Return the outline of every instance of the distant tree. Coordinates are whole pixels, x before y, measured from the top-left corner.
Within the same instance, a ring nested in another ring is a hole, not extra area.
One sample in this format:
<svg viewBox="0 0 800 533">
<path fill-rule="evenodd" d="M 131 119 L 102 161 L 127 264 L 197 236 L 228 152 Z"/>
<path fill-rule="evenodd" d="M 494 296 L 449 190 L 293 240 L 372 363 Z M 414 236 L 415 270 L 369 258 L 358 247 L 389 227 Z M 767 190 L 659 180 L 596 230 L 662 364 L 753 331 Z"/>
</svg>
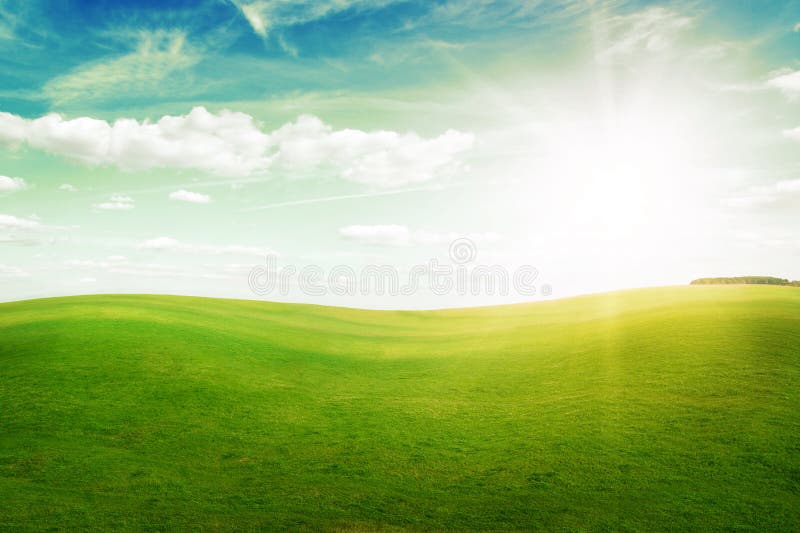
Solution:
<svg viewBox="0 0 800 533">
<path fill-rule="evenodd" d="M 791 281 L 787 279 L 767 276 L 742 276 L 738 277 L 728 277 L 702 278 L 696 279 L 691 282 L 692 285 L 709 285 L 732 284 L 749 284 L 770 285 L 793 286 L 800 286 L 800 281 Z"/>
</svg>

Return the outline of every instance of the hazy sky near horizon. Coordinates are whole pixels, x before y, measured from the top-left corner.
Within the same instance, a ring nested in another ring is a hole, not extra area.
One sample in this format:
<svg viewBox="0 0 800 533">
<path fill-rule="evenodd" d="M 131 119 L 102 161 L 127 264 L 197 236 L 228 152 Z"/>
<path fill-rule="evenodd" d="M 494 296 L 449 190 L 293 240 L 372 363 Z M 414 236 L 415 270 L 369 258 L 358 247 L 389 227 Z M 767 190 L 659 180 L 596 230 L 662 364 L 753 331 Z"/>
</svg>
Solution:
<svg viewBox="0 0 800 533">
<path fill-rule="evenodd" d="M 620 288 L 687 283 L 702 276 L 763 275 L 800 279 L 800 1 L 684 1 L 566 0 L 517 2 L 498 0 L 407 1 L 381 0 L 64 1 L 0 0 L 0 296 L 5 300 L 70 294 L 143 292 L 257 298 L 248 288 L 248 272 L 274 253 L 278 267 L 317 265 L 326 273 L 336 266 L 393 265 L 403 278 L 416 265 L 447 260 L 451 240 L 467 236 L 478 249 L 473 265 L 534 266 L 555 297 Z M 411 295 L 310 295 L 296 289 L 264 298 L 369 307 L 423 308 L 539 299 L 542 295 L 435 295 L 423 285 Z"/>
</svg>

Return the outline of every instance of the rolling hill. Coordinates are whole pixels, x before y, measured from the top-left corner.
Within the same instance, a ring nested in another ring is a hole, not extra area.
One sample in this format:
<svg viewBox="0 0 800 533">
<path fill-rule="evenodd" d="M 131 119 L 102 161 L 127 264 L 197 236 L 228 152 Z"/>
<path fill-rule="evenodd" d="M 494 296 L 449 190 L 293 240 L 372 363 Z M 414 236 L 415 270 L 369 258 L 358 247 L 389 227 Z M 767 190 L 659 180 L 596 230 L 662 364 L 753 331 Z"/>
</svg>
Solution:
<svg viewBox="0 0 800 533">
<path fill-rule="evenodd" d="M 421 312 L 393 312 L 172 296 L 109 295 L 44 299 L 0 304 L 0 529 L 232 529 L 683 530 L 796 530 L 800 528 L 800 290 L 767 286 L 694 286 L 628 291 L 523 305 Z"/>
</svg>

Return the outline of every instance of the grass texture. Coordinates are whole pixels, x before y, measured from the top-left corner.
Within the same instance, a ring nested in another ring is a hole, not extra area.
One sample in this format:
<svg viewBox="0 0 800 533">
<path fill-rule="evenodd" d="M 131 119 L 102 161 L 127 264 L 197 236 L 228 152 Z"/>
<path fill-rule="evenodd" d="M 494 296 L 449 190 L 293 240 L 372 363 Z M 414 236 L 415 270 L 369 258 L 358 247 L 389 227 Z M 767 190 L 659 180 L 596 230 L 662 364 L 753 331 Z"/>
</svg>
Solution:
<svg viewBox="0 0 800 533">
<path fill-rule="evenodd" d="M 628 291 L 522 305 L 422 312 L 367 311 L 328 307 L 171 296 L 109 295 L 44 299 L 0 304 L 0 525 L 1 529 L 248 530 L 552 530 L 627 531 L 800 530 L 800 290 L 786 286 L 691 286 Z"/>
</svg>

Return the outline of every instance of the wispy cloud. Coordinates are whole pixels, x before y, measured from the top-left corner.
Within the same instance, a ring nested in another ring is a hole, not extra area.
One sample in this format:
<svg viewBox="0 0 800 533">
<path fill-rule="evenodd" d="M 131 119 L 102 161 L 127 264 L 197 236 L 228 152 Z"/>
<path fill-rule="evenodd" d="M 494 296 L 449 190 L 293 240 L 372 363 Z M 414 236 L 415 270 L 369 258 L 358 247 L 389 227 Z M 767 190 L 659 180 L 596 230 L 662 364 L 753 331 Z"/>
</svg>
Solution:
<svg viewBox="0 0 800 533">
<path fill-rule="evenodd" d="M 21 11 L 26 11 L 26 7 L 25 3 L 21 5 L 17 4 L 12 6 L 7 0 L 0 0 L 0 40 L 5 40 L 9 41 L 17 38 L 17 30 L 22 22 Z"/>
<path fill-rule="evenodd" d="M 268 22 L 266 18 L 268 2 L 245 2 L 237 0 L 232 0 L 232 2 L 240 11 L 252 28 L 255 33 L 263 37 L 267 35 Z"/>
<path fill-rule="evenodd" d="M 791 95 L 796 93 L 800 93 L 800 71 L 796 71 L 789 69 L 783 69 L 774 73 L 767 82 L 768 87 L 779 89 L 785 93 Z"/>
<path fill-rule="evenodd" d="M 232 255 L 245 256 L 264 257 L 268 255 L 276 255 L 275 251 L 269 248 L 256 246 L 238 245 L 217 245 L 185 243 L 173 238 L 164 236 L 151 239 L 141 242 L 138 247 L 143 250 L 205 255 Z"/>
<path fill-rule="evenodd" d="M 339 195 L 312 198 L 268 204 L 249 208 L 242 209 L 242 211 L 248 211 L 265 210 L 286 207 L 312 204 L 334 202 L 355 199 L 369 198 L 419 192 L 438 191 L 458 184 L 450 183 L 447 186 L 441 185 L 390 190 L 386 191 L 377 191 L 368 193 Z"/>
<path fill-rule="evenodd" d="M 72 259 L 64 261 L 64 265 L 70 267 L 78 269 L 85 269 L 89 270 L 96 269 L 107 269 L 113 266 L 117 266 L 122 264 L 126 264 L 127 260 L 114 259 L 110 257 L 104 260 L 86 259 Z"/>
<path fill-rule="evenodd" d="M 10 40 L 14 38 L 14 26 L 10 23 L 3 17 L 0 11 L 0 40 Z"/>
<path fill-rule="evenodd" d="M 400 0 L 300 0 L 289 2 L 282 0 L 230 0 L 240 11 L 251 27 L 254 32 L 262 37 L 267 37 L 270 31 L 274 29 L 306 23 L 349 10 L 360 11 L 379 9 Z"/>
<path fill-rule="evenodd" d="M 340 228 L 339 233 L 343 238 L 363 244 L 378 246 L 400 247 L 416 245 L 432 245 L 448 243 L 465 235 L 461 233 L 424 230 L 412 230 L 404 225 L 390 224 L 382 225 L 351 225 Z M 491 231 L 486 233 L 472 234 L 470 238 L 487 242 L 494 242 L 501 237 Z"/>
<path fill-rule="evenodd" d="M 50 80 L 42 88 L 42 95 L 57 105 L 63 105 L 78 101 L 82 102 L 140 95 L 152 96 L 162 90 L 165 82 L 172 74 L 188 69 L 200 61 L 201 57 L 199 53 L 188 49 L 185 35 L 178 31 L 159 31 L 151 32 L 143 31 L 138 34 L 138 43 L 134 51 L 124 55 L 79 67 L 74 71 Z"/>
<path fill-rule="evenodd" d="M 18 267 L 11 265 L 6 265 L 0 264 L 0 278 L 25 278 L 30 277 L 30 274 L 26 271 Z"/>
<path fill-rule="evenodd" d="M 640 53 L 663 53 L 673 49 L 679 35 L 690 27 L 693 21 L 690 17 L 685 16 L 663 7 L 653 7 L 631 14 L 613 16 L 596 24 L 595 30 L 598 34 L 598 44 L 601 48 L 597 52 L 597 59 L 608 61 L 618 60 Z"/>
<path fill-rule="evenodd" d="M 737 195 L 723 199 L 723 205 L 733 208 L 753 209 L 766 208 L 795 207 L 800 207 L 800 179 L 784 180 L 769 185 L 751 187 Z M 798 140 L 800 140 L 800 132 L 798 132 Z"/>
<path fill-rule="evenodd" d="M 120 275 L 141 278 L 182 278 L 205 279 L 226 279 L 230 275 L 221 273 L 210 272 L 206 269 L 200 270 L 191 267 L 151 262 L 134 262 L 123 256 L 109 256 L 103 259 L 73 259 L 64 261 L 63 266 L 67 271 L 88 272 L 93 275 L 82 277 L 79 281 L 93 283 L 98 277 L 105 278 L 109 275 Z"/>
</svg>

